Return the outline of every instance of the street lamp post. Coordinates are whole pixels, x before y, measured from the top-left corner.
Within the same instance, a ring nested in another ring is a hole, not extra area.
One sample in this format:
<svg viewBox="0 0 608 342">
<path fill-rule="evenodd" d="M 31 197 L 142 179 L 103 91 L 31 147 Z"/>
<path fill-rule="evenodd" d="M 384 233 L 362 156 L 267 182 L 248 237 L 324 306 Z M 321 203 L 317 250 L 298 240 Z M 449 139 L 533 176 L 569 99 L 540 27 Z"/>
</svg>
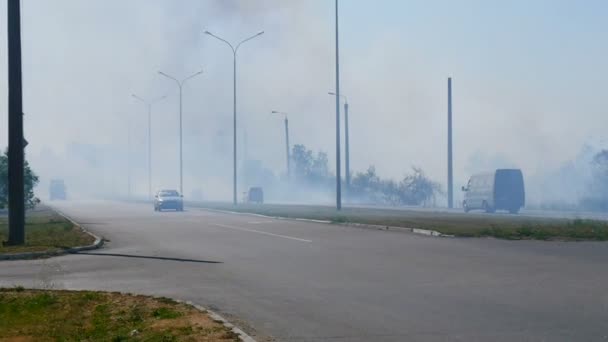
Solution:
<svg viewBox="0 0 608 342">
<path fill-rule="evenodd" d="M 152 200 L 152 165 L 151 160 L 152 154 L 151 141 L 152 137 L 151 124 L 151 117 L 152 105 L 166 98 L 166 95 L 152 100 L 147 101 L 140 97 L 132 93 L 132 97 L 140 101 L 146 105 L 148 110 L 148 184 L 148 198 Z"/>
<path fill-rule="evenodd" d="M 279 114 L 284 115 L 285 135 L 286 147 L 286 151 L 287 173 L 287 178 L 290 179 L 291 172 L 290 161 L 290 151 L 289 134 L 289 130 L 288 117 L 287 113 L 278 111 L 272 111 L 273 114 Z"/>
<path fill-rule="evenodd" d="M 180 194 L 183 195 L 183 151 L 182 120 L 182 98 L 183 100 L 182 92 L 184 83 L 189 80 L 203 73 L 202 70 L 198 72 L 189 76 L 184 79 L 180 80 L 161 71 L 157 72 L 161 75 L 175 81 L 179 89 L 179 139 L 180 141 L 179 145 L 180 167 Z"/>
<path fill-rule="evenodd" d="M 127 199 L 131 201 L 131 146 L 131 142 L 130 121 L 130 117 L 128 117 L 127 120 L 127 145 L 128 143 L 127 152 L 127 168 L 128 166 L 127 175 Z"/>
<path fill-rule="evenodd" d="M 447 191 L 448 199 L 448 208 L 451 209 L 453 208 L 453 171 L 452 148 L 452 79 L 450 76 L 448 79 L 448 154 L 448 193 Z"/>
<path fill-rule="evenodd" d="M 335 89 L 336 97 L 336 208 L 338 211 L 342 209 L 341 190 L 341 170 L 340 147 L 340 84 L 339 61 L 339 13 L 338 0 L 335 0 L 335 44 L 336 84 L 336 91 Z"/>
<path fill-rule="evenodd" d="M 242 41 L 235 46 L 226 40 L 208 31 L 203 32 L 223 42 L 228 45 L 231 49 L 233 53 L 233 204 L 237 206 L 237 96 L 236 61 L 237 53 L 239 48 L 242 44 L 259 36 L 263 34 L 264 30 Z"/>
<path fill-rule="evenodd" d="M 347 197 L 350 189 L 351 177 L 350 168 L 349 133 L 349 104 L 346 96 L 341 94 L 340 97 L 344 99 L 345 103 L 344 104 L 345 128 L 345 172 L 347 192 Z M 329 95 L 336 96 L 336 93 L 332 92 L 328 92 Z"/>
</svg>

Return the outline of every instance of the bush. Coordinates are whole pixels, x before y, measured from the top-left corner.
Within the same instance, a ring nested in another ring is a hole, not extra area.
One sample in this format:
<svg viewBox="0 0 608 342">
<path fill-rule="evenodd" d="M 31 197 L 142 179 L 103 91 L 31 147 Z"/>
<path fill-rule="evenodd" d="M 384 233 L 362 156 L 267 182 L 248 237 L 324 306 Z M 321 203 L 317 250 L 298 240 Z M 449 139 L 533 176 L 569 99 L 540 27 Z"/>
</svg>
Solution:
<svg viewBox="0 0 608 342">
<path fill-rule="evenodd" d="M 41 201 L 34 196 L 34 187 L 38 184 L 39 180 L 38 176 L 32 171 L 27 161 L 25 161 L 25 175 L 24 179 L 25 193 L 25 203 L 27 208 L 33 208 Z M 8 205 L 8 150 L 2 155 L 0 155 L 0 208 L 5 209 Z"/>
</svg>

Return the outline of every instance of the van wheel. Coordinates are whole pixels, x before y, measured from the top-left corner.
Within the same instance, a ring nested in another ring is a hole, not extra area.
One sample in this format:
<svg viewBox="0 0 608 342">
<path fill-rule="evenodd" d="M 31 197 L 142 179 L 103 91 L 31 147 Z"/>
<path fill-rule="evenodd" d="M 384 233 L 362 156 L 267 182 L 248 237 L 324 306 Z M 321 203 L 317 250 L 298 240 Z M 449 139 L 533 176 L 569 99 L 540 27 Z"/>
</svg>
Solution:
<svg viewBox="0 0 608 342">
<path fill-rule="evenodd" d="M 467 213 L 470 211 L 470 210 L 467 205 L 466 201 L 463 201 L 462 205 L 463 205 L 464 212 Z"/>
</svg>

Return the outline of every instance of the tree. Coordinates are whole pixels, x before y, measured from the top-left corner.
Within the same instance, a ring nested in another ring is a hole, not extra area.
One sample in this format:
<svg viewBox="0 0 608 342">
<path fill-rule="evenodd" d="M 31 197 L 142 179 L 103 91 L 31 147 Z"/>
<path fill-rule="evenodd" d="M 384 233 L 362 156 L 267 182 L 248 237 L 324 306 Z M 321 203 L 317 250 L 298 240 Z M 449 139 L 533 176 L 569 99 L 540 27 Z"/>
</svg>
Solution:
<svg viewBox="0 0 608 342">
<path fill-rule="evenodd" d="M 294 173 L 297 179 L 303 180 L 307 178 L 311 171 L 312 166 L 313 162 L 313 156 L 311 150 L 307 150 L 305 146 L 301 144 L 297 144 L 293 146 L 292 153 L 291 157 L 294 165 Z"/>
<path fill-rule="evenodd" d="M 441 189 L 439 184 L 429 179 L 420 168 L 413 167 L 413 174 L 406 175 L 399 183 L 392 180 L 381 179 L 377 174 L 374 166 L 370 166 L 365 173 L 358 172 L 353 179 L 351 187 L 351 196 L 360 201 L 377 204 L 400 205 L 427 205 L 430 200 L 434 200 L 437 193 L 441 193 Z"/>
<path fill-rule="evenodd" d="M 27 160 L 24 165 L 25 171 L 24 179 L 25 193 L 25 204 L 27 208 L 33 208 L 36 204 L 40 202 L 38 198 L 35 197 L 34 192 L 34 187 L 38 184 L 39 180 L 38 176 L 32 171 Z M 4 208 L 8 206 L 8 151 L 4 151 L 6 152 L 0 156 L 0 208 Z"/>
<path fill-rule="evenodd" d="M 296 179 L 309 185 L 316 186 L 323 186 L 327 185 L 331 177 L 329 169 L 328 157 L 326 153 L 320 150 L 315 156 L 312 150 L 308 150 L 305 145 L 298 144 L 293 146 L 292 153 L 292 157 L 294 172 Z"/>
<path fill-rule="evenodd" d="M 330 176 L 327 153 L 321 151 L 317 153 L 317 156 L 312 161 L 309 178 L 312 182 L 317 183 L 322 183 L 327 181 Z"/>
<path fill-rule="evenodd" d="M 581 199 L 581 205 L 587 209 L 593 210 L 608 211 L 608 150 L 603 150 L 594 155 L 591 164 L 591 180 L 588 189 L 587 196 Z"/>
<path fill-rule="evenodd" d="M 428 201 L 435 198 L 435 194 L 441 192 L 441 188 L 439 184 L 427 178 L 422 169 L 412 166 L 413 174 L 409 175 L 406 175 L 399 185 L 402 204 L 413 205 L 424 205 L 428 204 Z"/>
<path fill-rule="evenodd" d="M 360 200 L 375 202 L 379 201 L 378 200 L 378 194 L 380 191 L 380 178 L 377 176 L 375 166 L 372 165 L 368 167 L 366 172 L 362 173 L 360 172 L 356 174 L 351 183 L 351 196 L 359 197 Z"/>
<path fill-rule="evenodd" d="M 391 205 L 395 206 L 399 205 L 401 201 L 400 188 L 399 184 L 393 180 L 381 180 L 381 186 L 383 198 L 382 197 L 383 202 Z"/>
</svg>

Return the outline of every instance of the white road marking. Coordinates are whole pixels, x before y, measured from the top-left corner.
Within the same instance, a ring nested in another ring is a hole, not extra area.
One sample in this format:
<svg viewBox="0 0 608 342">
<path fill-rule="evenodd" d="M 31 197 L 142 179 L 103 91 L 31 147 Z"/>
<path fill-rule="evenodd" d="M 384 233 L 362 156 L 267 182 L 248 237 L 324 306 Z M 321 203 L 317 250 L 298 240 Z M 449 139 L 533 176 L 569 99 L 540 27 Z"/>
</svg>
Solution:
<svg viewBox="0 0 608 342">
<path fill-rule="evenodd" d="M 223 228 L 237 230 L 250 232 L 267 235 L 277 237 L 293 240 L 310 243 L 312 243 L 312 240 L 303 239 L 295 237 L 277 234 L 261 231 L 250 229 L 238 227 L 224 225 L 222 224 L 217 224 L 213 223 L 211 225 Z"/>
<path fill-rule="evenodd" d="M 262 224 L 275 223 L 275 221 L 250 221 L 246 223 L 250 224 Z"/>
</svg>

